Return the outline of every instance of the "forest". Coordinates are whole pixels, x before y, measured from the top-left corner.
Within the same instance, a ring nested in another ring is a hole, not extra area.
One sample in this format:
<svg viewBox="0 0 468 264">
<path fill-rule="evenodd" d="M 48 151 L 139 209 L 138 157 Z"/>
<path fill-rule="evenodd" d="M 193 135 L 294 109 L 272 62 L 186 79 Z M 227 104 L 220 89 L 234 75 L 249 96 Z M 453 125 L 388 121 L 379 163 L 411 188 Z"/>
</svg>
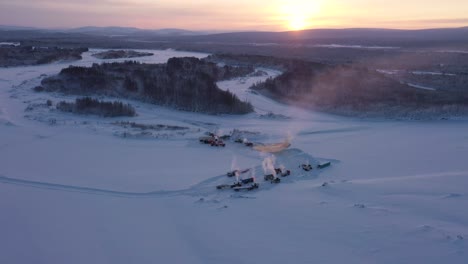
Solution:
<svg viewBox="0 0 468 264">
<path fill-rule="evenodd" d="M 136 112 L 134 108 L 129 104 L 125 104 L 119 101 L 108 102 L 106 101 L 102 101 L 88 97 L 81 98 L 77 98 L 74 102 L 70 102 L 62 101 L 57 104 L 56 108 L 64 112 L 76 113 L 77 114 L 96 115 L 104 117 L 136 116 Z"/>
<path fill-rule="evenodd" d="M 0 67 L 11 67 L 31 65 L 36 65 L 47 64 L 58 61 L 70 61 L 81 60 L 82 58 L 81 53 L 88 51 L 88 48 L 69 48 L 47 47 L 22 46 L 6 45 L 2 45 L 0 48 Z"/>
<path fill-rule="evenodd" d="M 36 87 L 35 91 L 61 92 L 67 94 L 86 96 L 103 95 L 134 99 L 187 111 L 215 114 L 244 114 L 252 112 L 253 108 L 250 103 L 241 101 L 232 92 L 220 90 L 215 82 L 236 77 L 245 76 L 254 72 L 254 67 L 244 67 L 222 66 L 195 58 L 187 57 L 185 58 L 170 58 L 166 64 L 147 64 L 131 61 L 120 63 L 112 63 L 94 64 L 90 67 L 82 67 L 72 66 L 65 68 L 57 75 L 43 79 L 40 87 Z"/>
<path fill-rule="evenodd" d="M 419 89 L 400 82 L 374 70 L 355 65 L 349 65 L 319 66 L 301 63 L 297 66 L 291 65 L 281 74 L 274 78 L 269 78 L 264 82 L 253 85 L 251 89 L 274 99 L 303 107 L 336 114 L 357 116 L 425 119 L 429 117 L 456 116 L 468 116 L 468 92 L 461 90 L 431 90 Z"/>
</svg>

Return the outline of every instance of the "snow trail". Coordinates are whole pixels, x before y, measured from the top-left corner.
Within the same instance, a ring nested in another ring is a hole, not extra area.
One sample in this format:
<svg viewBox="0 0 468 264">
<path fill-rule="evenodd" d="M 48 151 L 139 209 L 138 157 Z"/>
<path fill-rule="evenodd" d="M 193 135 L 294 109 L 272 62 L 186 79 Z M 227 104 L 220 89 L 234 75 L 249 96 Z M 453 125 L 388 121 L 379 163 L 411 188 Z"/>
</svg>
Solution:
<svg viewBox="0 0 468 264">
<path fill-rule="evenodd" d="M 0 183 L 30 187 L 35 188 L 71 192 L 75 192 L 98 195 L 115 196 L 130 198 L 155 198 L 159 197 L 180 195 L 193 196 L 205 196 L 219 193 L 219 190 L 216 190 L 216 186 L 222 184 L 228 184 L 233 180 L 224 175 L 215 176 L 204 180 L 187 188 L 175 190 L 161 190 L 146 192 L 134 192 L 118 191 L 107 189 L 69 185 L 53 183 L 42 181 L 37 181 L 13 178 L 0 175 Z M 293 174 L 283 179 L 282 183 L 291 183 L 303 180 L 315 180 L 323 170 L 316 170 L 309 172 L 303 171 L 299 166 L 298 160 L 309 160 L 315 167 L 320 162 L 311 156 L 297 149 L 289 149 L 276 154 L 273 160 L 269 159 L 274 156 L 268 157 L 269 163 L 269 170 L 265 171 L 264 163 L 251 168 L 253 175 L 265 175 L 270 173 L 274 173 L 274 168 L 283 167 L 292 171 Z M 269 190 L 274 186 L 260 178 L 256 181 L 263 184 L 258 191 Z M 333 160 L 335 165 L 339 161 Z"/>
<path fill-rule="evenodd" d="M 370 179 L 364 179 L 352 180 L 353 183 L 364 183 L 362 184 L 371 183 L 377 183 L 384 182 L 401 181 L 410 180 L 425 179 L 429 178 L 450 177 L 457 176 L 468 177 L 468 171 L 446 171 L 448 172 L 433 173 L 404 176 L 387 177 Z"/>
</svg>

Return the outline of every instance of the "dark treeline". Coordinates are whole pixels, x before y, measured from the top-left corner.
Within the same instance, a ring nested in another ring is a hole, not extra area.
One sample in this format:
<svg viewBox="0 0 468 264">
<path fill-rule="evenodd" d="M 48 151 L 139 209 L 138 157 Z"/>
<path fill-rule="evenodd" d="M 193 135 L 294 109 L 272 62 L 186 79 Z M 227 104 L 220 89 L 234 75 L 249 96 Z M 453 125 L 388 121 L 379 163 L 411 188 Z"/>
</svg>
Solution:
<svg viewBox="0 0 468 264">
<path fill-rule="evenodd" d="M 150 56 L 154 55 L 153 53 L 145 52 L 139 52 L 131 50 L 108 50 L 110 51 L 106 51 L 98 53 L 91 55 L 93 56 L 100 59 L 110 59 L 129 58 L 134 58 L 139 57 Z"/>
<path fill-rule="evenodd" d="M 295 71 L 295 69 L 308 69 L 319 70 L 324 69 L 329 66 L 322 63 L 307 61 L 291 58 L 286 58 L 269 56 L 255 55 L 251 55 L 245 54 L 241 55 L 226 53 L 222 53 L 220 54 L 214 54 L 207 57 L 206 60 L 217 63 L 225 63 L 229 65 L 264 67 L 286 71 Z"/>
<path fill-rule="evenodd" d="M 131 117 L 136 115 L 135 109 L 129 104 L 125 104 L 119 101 L 115 101 L 111 102 L 102 101 L 88 97 L 78 98 L 73 102 L 60 101 L 56 106 L 60 111 L 82 114 L 99 115 L 97 116 L 110 117 L 129 116 Z"/>
<path fill-rule="evenodd" d="M 178 130 L 186 130 L 190 129 L 187 127 L 175 126 L 171 125 L 153 124 L 145 124 L 132 122 L 126 121 L 122 121 L 118 122 L 115 122 L 111 124 L 119 126 L 126 128 L 133 128 L 143 130 L 158 130 L 156 131 L 165 130 L 175 131 Z"/>
<path fill-rule="evenodd" d="M 220 90 L 215 82 L 236 77 L 244 76 L 254 71 L 253 67 L 235 67 L 229 66 L 219 67 L 214 63 L 192 58 L 170 58 L 166 64 L 143 64 L 135 62 L 94 64 L 90 67 L 71 67 L 63 69 L 57 76 L 47 78 L 42 81 L 42 89 L 46 91 L 58 91 L 70 94 L 85 95 L 91 95 L 95 94 L 117 96 L 136 99 L 189 111 L 219 114 L 219 113 L 242 114 L 253 112 L 252 104 L 240 101 L 232 92 Z"/>
<path fill-rule="evenodd" d="M 52 63 L 53 62 L 63 60 L 71 61 L 76 60 L 81 60 L 82 58 L 81 54 L 89 50 L 86 48 L 68 48 L 46 47 L 20 46 L 15 46 L 11 45 L 9 46 L 0 46 L 0 67 L 22 66 L 31 65 L 36 65 Z"/>
</svg>

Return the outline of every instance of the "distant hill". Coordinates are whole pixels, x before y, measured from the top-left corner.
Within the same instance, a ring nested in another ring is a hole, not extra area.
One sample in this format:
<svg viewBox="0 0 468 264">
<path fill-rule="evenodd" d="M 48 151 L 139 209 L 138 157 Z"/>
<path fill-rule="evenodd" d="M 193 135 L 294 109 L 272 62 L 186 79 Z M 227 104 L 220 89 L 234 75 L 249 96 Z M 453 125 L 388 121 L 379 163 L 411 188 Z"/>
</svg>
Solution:
<svg viewBox="0 0 468 264">
<path fill-rule="evenodd" d="M 38 28 L 30 27 L 15 26 L 5 25 L 0 25 L 0 30 L 39 30 Z"/>
<path fill-rule="evenodd" d="M 454 28 L 444 28 L 413 30 L 385 29 L 373 28 L 318 29 L 311 29 L 299 31 L 288 31 L 280 32 L 258 31 L 235 32 L 223 33 L 216 33 L 205 31 L 193 31 L 182 29 L 173 28 L 157 29 L 143 29 L 132 27 L 100 27 L 90 26 L 71 29 L 42 29 L 30 27 L 4 26 L 0 25 L 0 31 L 23 31 L 32 32 L 37 31 L 51 33 L 81 34 L 86 35 L 110 37 L 108 36 L 133 37 L 182 41 L 205 41 L 221 43 L 276 43 L 295 42 L 299 41 L 304 42 L 318 42 L 322 43 L 343 42 L 352 43 L 367 42 L 371 41 L 376 42 L 402 42 L 443 41 L 447 42 L 454 41 L 468 41 L 468 27 Z"/>
<path fill-rule="evenodd" d="M 378 41 L 388 40 L 395 41 L 468 41 L 468 26 L 461 28 L 451 28 L 435 29 L 413 30 L 381 29 L 368 29 L 364 28 L 348 29 L 314 29 L 298 31 L 274 32 L 241 32 L 214 34 L 199 36 L 193 36 L 192 39 L 200 41 L 232 42 L 239 43 L 251 42 L 252 43 L 280 43 L 294 41 L 334 40 L 341 41 L 367 41 L 371 40 Z"/>
<path fill-rule="evenodd" d="M 188 30 L 171 28 L 154 30 L 150 29 L 142 29 L 131 27 L 94 27 L 90 26 L 88 27 L 82 27 L 68 30 L 64 30 L 64 32 L 71 33 L 78 33 L 95 35 L 102 36 L 129 36 L 136 35 L 165 36 L 189 36 L 203 34 L 200 32 L 190 31 Z"/>
<path fill-rule="evenodd" d="M 181 29 L 174 28 L 156 29 L 143 29 L 132 27 L 100 27 L 90 26 L 68 29 L 49 29 L 45 28 L 25 27 L 18 26 L 0 25 L 0 31 L 23 31 L 39 33 L 38 32 L 53 34 L 51 33 L 72 34 L 80 34 L 96 36 L 159 36 L 163 37 L 172 36 L 190 36 L 208 34 L 208 32 L 198 31 L 193 31 Z"/>
<path fill-rule="evenodd" d="M 220 33 L 169 28 L 163 29 L 142 29 L 131 27 L 83 27 L 72 29 L 37 29 L 20 27 L 19 29 L 9 26 L 4 27 L 0 26 L 0 41 L 22 41 L 30 45 L 43 45 L 47 43 L 55 45 L 64 41 L 67 45 L 109 48 L 152 48 L 163 49 L 170 48 L 217 53 L 236 52 L 268 55 L 277 54 L 279 48 L 323 48 L 322 44 L 332 48 L 336 47 L 370 49 L 395 48 L 420 48 L 447 47 L 451 49 L 465 49 L 468 45 L 468 27 L 412 30 L 359 28 L 341 29 L 314 29 L 298 31 L 273 32 L 259 31 Z M 301 53 L 296 56 L 301 58 L 308 54 Z M 334 54 L 333 58 L 344 57 Z M 311 56 L 315 59 L 323 56 Z M 293 49 L 296 54 L 300 49 Z M 290 54 L 292 50 L 288 50 L 286 55 Z M 259 50 L 257 46 L 265 46 Z"/>
<path fill-rule="evenodd" d="M 65 32 L 83 33 L 104 34 L 102 33 L 109 34 L 130 34 L 141 31 L 142 30 L 137 28 L 131 27 L 103 27 L 85 26 L 87 27 L 82 27 L 70 29 L 62 30 Z"/>
</svg>

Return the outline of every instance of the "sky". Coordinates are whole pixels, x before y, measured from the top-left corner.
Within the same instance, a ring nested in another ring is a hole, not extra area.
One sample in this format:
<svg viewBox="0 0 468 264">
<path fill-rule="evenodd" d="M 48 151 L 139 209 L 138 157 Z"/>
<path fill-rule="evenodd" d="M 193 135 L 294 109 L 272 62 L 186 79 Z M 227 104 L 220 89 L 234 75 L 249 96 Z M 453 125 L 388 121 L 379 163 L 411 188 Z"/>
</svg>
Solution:
<svg viewBox="0 0 468 264">
<path fill-rule="evenodd" d="M 0 0 L 0 25 L 29 26 L 51 28 L 70 28 L 86 26 L 112 26 L 135 27 L 148 29 L 177 28 L 193 30 L 263 30 L 274 31 L 297 30 L 311 28 L 389 28 L 412 29 L 444 27 L 457 27 L 468 26 L 468 0 L 416 0 L 398 1 L 376 0 L 240 0 Z"/>
</svg>

